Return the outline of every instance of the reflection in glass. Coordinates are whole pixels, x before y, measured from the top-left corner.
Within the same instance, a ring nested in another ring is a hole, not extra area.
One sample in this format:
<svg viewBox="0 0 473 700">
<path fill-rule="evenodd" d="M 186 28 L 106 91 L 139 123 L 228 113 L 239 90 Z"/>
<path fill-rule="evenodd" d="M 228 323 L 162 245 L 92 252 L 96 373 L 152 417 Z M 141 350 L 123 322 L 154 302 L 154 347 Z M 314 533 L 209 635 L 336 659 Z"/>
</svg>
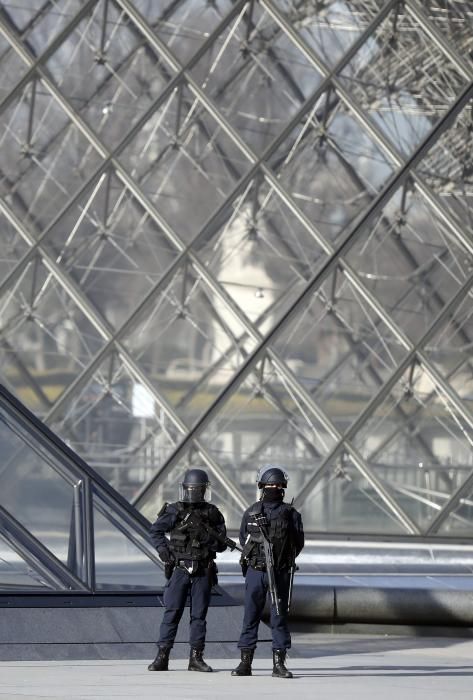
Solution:
<svg viewBox="0 0 473 700">
<path fill-rule="evenodd" d="M 0 591 L 10 591 L 16 589 L 36 591 L 46 591 L 51 589 L 47 581 L 26 562 L 22 558 L 1 536 L 0 539 Z"/>
<path fill-rule="evenodd" d="M 116 590 L 131 589 L 135 590 L 156 589 L 165 585 L 164 571 L 153 562 L 150 556 L 157 557 L 153 547 L 141 540 L 133 542 L 130 538 L 130 529 L 126 522 L 115 513 L 95 496 L 94 501 L 94 529 L 95 565 L 96 585 L 98 590 Z"/>
<path fill-rule="evenodd" d="M 309 530 L 322 533 L 334 532 L 347 534 L 375 532 L 382 534 L 404 534 L 404 530 L 394 514 L 382 500 L 380 495 L 355 467 L 349 458 L 343 454 L 327 465 L 322 475 L 308 496 L 304 510 L 304 524 Z"/>
</svg>

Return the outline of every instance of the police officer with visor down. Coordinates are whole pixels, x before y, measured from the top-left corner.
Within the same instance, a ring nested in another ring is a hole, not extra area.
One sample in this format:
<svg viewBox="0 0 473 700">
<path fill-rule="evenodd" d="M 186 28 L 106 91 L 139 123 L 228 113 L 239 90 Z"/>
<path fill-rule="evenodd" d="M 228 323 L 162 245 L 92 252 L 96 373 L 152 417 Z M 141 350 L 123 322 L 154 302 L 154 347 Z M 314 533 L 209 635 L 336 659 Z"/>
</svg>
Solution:
<svg viewBox="0 0 473 700">
<path fill-rule="evenodd" d="M 286 472 L 278 467 L 268 465 L 259 470 L 257 477 L 257 484 L 260 491 L 260 500 L 248 508 L 243 515 L 240 532 L 240 542 L 243 548 L 241 561 L 242 573 L 246 576 L 244 614 L 242 630 L 238 644 L 241 654 L 241 662 L 232 672 L 232 676 L 248 676 L 252 674 L 251 667 L 258 637 L 258 630 L 268 591 L 271 597 L 270 619 L 272 635 L 273 663 L 272 676 L 280 678 L 292 678 L 292 673 L 285 667 L 286 651 L 292 646 L 287 618 L 295 568 L 295 559 L 304 546 L 304 535 L 301 515 L 294 507 L 283 500 L 288 478 Z"/>
<path fill-rule="evenodd" d="M 152 671 L 168 671 L 168 662 L 188 595 L 190 593 L 190 653 L 188 671 L 211 672 L 212 668 L 203 660 L 206 632 L 206 617 L 210 601 L 212 585 L 217 583 L 216 553 L 226 550 L 226 530 L 224 518 L 218 508 L 210 503 L 210 485 L 206 472 L 198 467 L 187 471 L 180 486 L 180 500 L 163 506 L 150 530 L 151 537 L 161 559 L 165 564 L 165 574 L 168 581 L 165 588 L 163 601 L 166 609 L 161 624 L 156 658 L 147 668 Z"/>
</svg>

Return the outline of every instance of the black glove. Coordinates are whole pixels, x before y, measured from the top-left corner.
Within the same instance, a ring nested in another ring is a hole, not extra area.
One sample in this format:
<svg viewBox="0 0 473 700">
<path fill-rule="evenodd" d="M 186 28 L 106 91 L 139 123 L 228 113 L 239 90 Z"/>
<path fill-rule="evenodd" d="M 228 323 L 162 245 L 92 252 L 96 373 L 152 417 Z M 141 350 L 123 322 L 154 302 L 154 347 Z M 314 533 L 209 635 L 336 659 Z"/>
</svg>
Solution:
<svg viewBox="0 0 473 700">
<path fill-rule="evenodd" d="M 175 558 L 171 551 L 166 546 L 162 546 L 157 549 L 160 558 L 163 563 L 168 563 L 175 562 Z"/>
<path fill-rule="evenodd" d="M 243 577 L 247 577 L 246 576 L 248 569 L 248 562 L 245 558 L 241 557 L 239 561 L 239 563 L 241 567 Z"/>
</svg>

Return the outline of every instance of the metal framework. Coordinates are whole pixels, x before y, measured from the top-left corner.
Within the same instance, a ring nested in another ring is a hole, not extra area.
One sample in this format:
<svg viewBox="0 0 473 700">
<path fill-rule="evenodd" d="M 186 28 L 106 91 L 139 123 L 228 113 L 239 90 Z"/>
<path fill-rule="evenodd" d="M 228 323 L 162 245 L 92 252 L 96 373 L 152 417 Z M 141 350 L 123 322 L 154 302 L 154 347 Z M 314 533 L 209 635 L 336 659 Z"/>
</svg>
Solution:
<svg viewBox="0 0 473 700">
<path fill-rule="evenodd" d="M 173 499 L 180 473 L 191 464 L 205 465 L 230 526 L 236 527 L 242 511 L 254 496 L 254 474 L 261 461 L 283 463 L 291 473 L 290 494 L 303 512 L 307 529 L 319 532 L 468 537 L 473 535 L 472 281 L 473 106 L 473 9 L 460 0 L 177 0 L 37 0 L 26 5 L 13 0 L 0 5 L 0 355 L 3 382 L 120 493 L 151 518 L 162 499 Z"/>
<path fill-rule="evenodd" d="M 164 585 L 162 566 L 149 536 L 149 523 L 55 435 L 5 389 L 0 385 L 0 436 L 3 456 L 0 471 L 2 487 L 2 504 L 0 508 L 0 589 L 45 590 L 49 589 L 91 593 L 107 590 L 156 590 Z"/>
</svg>

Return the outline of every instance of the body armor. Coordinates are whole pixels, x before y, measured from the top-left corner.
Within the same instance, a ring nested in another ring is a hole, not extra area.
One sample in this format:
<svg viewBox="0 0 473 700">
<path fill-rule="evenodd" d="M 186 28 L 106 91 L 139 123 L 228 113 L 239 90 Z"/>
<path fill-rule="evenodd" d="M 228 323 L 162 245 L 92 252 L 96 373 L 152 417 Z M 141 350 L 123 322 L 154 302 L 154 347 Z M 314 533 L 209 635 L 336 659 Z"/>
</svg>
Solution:
<svg viewBox="0 0 473 700">
<path fill-rule="evenodd" d="M 206 562 L 216 557 L 214 549 L 210 547 L 210 539 L 204 528 L 192 525 L 186 523 L 186 516 L 192 513 L 193 508 L 187 504 L 182 502 L 171 504 L 178 512 L 174 528 L 170 532 L 170 548 L 177 560 L 190 560 L 198 562 Z M 196 511 L 201 519 L 212 527 L 215 526 L 216 516 L 218 512 L 215 506 L 206 503 L 202 503 Z"/>
<path fill-rule="evenodd" d="M 293 506 L 283 503 L 279 509 L 277 516 L 268 520 L 267 528 L 269 539 L 273 546 L 274 564 L 277 571 L 291 566 L 294 558 L 294 549 L 290 531 Z M 248 513 L 249 519 L 247 525 L 249 536 L 243 550 L 243 557 L 247 560 L 249 565 L 258 570 L 265 570 L 266 566 L 263 542 L 263 536 L 260 529 L 255 520 L 255 516 L 264 512 L 262 502 L 257 502 Z"/>
</svg>

